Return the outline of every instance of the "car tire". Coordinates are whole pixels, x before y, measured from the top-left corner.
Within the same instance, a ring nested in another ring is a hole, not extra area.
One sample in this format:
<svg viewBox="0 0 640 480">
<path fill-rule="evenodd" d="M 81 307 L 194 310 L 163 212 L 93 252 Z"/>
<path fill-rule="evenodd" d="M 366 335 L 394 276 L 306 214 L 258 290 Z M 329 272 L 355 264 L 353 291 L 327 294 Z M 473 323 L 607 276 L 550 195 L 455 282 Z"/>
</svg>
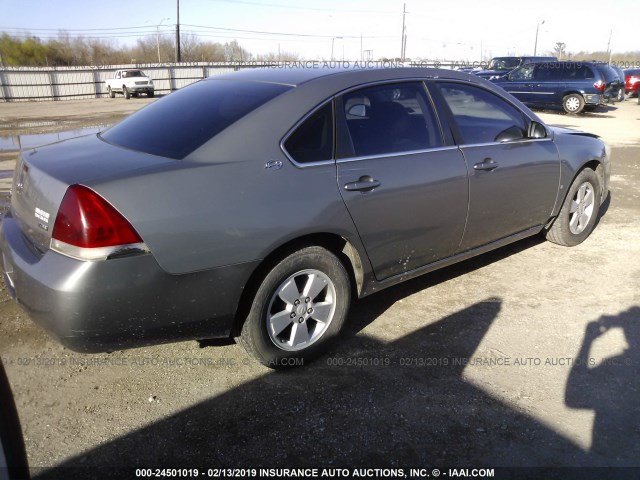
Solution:
<svg viewBox="0 0 640 480">
<path fill-rule="evenodd" d="M 112 87 L 108 87 L 108 94 L 110 98 L 115 98 L 115 92 L 110 88 Z"/>
<path fill-rule="evenodd" d="M 601 195 L 601 187 L 596 173 L 591 168 L 585 168 L 578 174 L 570 187 L 560 211 L 550 228 L 546 232 L 546 238 L 553 243 L 565 246 L 574 246 L 583 242 L 594 229 L 600 207 Z"/>
<path fill-rule="evenodd" d="M 623 89 L 621 89 L 618 91 L 617 100 L 619 102 L 621 102 L 625 100 L 625 93 Z"/>
<path fill-rule="evenodd" d="M 125 85 L 124 87 L 123 85 L 123 94 L 125 99 L 127 99 L 127 100 L 131 98 L 131 94 Z"/>
<path fill-rule="evenodd" d="M 566 113 L 575 114 L 580 113 L 584 109 L 585 103 L 584 98 L 579 94 L 568 94 L 563 99 L 563 107 Z"/>
<path fill-rule="evenodd" d="M 155 94 L 153 91 L 151 91 L 147 93 L 147 95 L 149 98 L 153 98 Z"/>
<path fill-rule="evenodd" d="M 351 282 L 345 266 L 334 254 L 320 246 L 311 246 L 294 252 L 275 264 L 267 274 L 258 288 L 250 310 L 237 340 L 247 352 L 265 366 L 276 369 L 302 365 L 322 354 L 330 343 L 339 333 L 343 325 L 349 308 L 351 293 Z"/>
</svg>

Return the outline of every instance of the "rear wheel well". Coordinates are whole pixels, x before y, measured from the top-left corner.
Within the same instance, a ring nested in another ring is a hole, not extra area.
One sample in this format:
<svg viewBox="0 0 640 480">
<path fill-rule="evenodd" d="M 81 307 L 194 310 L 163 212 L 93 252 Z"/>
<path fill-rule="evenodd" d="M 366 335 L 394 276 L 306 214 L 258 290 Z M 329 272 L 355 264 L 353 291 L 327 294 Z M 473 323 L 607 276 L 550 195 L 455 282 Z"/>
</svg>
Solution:
<svg viewBox="0 0 640 480">
<path fill-rule="evenodd" d="M 356 248 L 349 242 L 339 235 L 330 233 L 318 233 L 297 238 L 280 246 L 263 259 L 251 275 L 244 288 L 239 300 L 231 333 L 232 338 L 238 335 L 252 305 L 257 290 L 265 277 L 273 267 L 290 254 L 305 247 L 314 246 L 323 247 L 338 257 L 345 267 L 350 277 L 352 288 L 352 294 L 357 298 L 362 290 L 363 282 L 363 269 L 360 256 Z"/>
</svg>

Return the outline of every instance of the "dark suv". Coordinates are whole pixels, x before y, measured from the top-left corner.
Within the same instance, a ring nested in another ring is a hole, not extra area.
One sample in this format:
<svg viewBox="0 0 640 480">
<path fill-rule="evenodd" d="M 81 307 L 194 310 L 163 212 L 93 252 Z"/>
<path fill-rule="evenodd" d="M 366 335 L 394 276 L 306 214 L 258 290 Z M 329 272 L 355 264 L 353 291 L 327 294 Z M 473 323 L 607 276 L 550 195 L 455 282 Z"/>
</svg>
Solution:
<svg viewBox="0 0 640 480">
<path fill-rule="evenodd" d="M 529 106 L 562 106 L 567 113 L 579 113 L 587 106 L 593 107 L 605 104 L 609 98 L 615 98 L 621 86 L 620 81 L 615 72 L 607 64 L 594 62 L 581 62 L 561 61 L 523 65 L 503 77 L 491 80 Z"/>
<path fill-rule="evenodd" d="M 521 57 L 494 57 L 485 70 L 475 71 L 471 72 L 483 78 L 491 80 L 505 75 L 511 71 L 521 66 L 534 63 L 545 63 L 558 61 L 556 57 L 519 56 Z"/>
</svg>

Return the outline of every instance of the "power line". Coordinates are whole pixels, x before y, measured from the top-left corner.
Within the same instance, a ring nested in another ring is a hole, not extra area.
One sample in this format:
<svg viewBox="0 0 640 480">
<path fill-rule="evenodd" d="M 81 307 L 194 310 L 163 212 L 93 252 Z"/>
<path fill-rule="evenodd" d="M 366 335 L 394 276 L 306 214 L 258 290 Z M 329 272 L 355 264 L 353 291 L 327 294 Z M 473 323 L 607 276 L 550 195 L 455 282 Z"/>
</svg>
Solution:
<svg viewBox="0 0 640 480">
<path fill-rule="evenodd" d="M 370 10 L 344 9 L 334 8 L 336 9 L 329 8 L 307 7 L 303 7 L 291 5 L 278 4 L 270 3 L 254 2 L 246 0 L 211 0 L 211 1 L 235 4 L 259 6 L 265 7 L 287 9 L 315 11 L 350 13 L 371 14 L 395 14 L 398 12 L 388 11 L 382 11 L 378 10 L 374 11 Z"/>
<path fill-rule="evenodd" d="M 346 38 L 360 39 L 361 35 L 328 35 L 308 34 L 300 33 L 278 32 L 274 32 L 251 30 L 237 29 L 218 27 L 212 27 L 199 25 L 183 24 L 185 26 L 215 30 L 218 30 L 234 32 L 248 33 L 272 35 L 303 37 L 328 38 L 335 38 L 339 37 Z M 364 36 L 361 38 L 393 38 L 393 36 Z"/>
<path fill-rule="evenodd" d="M 91 28 L 83 29 L 75 29 L 47 28 L 41 28 L 9 27 L 4 27 L 0 26 L 0 30 L 11 30 L 44 31 L 60 32 L 61 31 L 71 31 L 80 32 L 85 31 L 89 32 L 96 31 L 102 31 L 125 30 L 144 29 L 148 29 L 150 25 L 143 25 L 145 26 L 123 27 L 97 28 L 89 29 Z"/>
</svg>

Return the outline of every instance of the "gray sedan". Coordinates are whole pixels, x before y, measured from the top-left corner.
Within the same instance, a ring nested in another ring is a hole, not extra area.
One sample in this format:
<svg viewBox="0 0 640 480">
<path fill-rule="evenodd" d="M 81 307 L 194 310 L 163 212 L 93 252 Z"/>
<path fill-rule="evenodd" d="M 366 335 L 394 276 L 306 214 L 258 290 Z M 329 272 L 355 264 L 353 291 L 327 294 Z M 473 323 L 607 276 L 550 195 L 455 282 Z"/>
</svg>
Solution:
<svg viewBox="0 0 640 480">
<path fill-rule="evenodd" d="M 584 241 L 594 228 L 601 203 L 607 195 L 610 170 L 609 148 L 595 135 L 549 127 L 512 96 L 479 77 L 459 72 L 418 68 L 342 70 L 322 69 L 253 69 L 203 80 L 157 101 L 104 132 L 23 152 L 16 168 L 10 209 L 0 228 L 1 261 L 7 287 L 32 318 L 70 348 L 80 351 L 104 351 L 183 339 L 237 337 L 246 350 L 264 364 L 277 368 L 318 356 L 339 333 L 347 317 L 350 302 L 406 280 L 541 232 L 554 243 L 571 246 Z"/>
</svg>

